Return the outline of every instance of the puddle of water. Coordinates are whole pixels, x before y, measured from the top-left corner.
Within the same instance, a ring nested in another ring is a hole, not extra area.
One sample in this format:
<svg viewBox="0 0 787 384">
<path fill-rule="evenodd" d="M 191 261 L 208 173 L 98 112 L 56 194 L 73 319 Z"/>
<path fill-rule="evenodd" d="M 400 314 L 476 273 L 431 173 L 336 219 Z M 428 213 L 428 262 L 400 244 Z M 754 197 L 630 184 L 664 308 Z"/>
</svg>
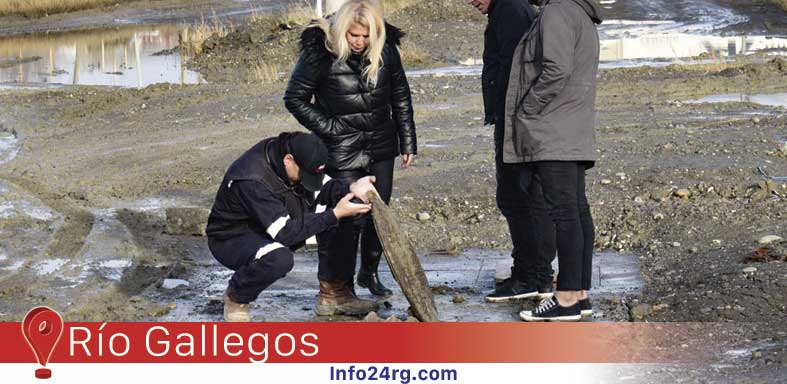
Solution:
<svg viewBox="0 0 787 384">
<path fill-rule="evenodd" d="M 117 86 L 126 87 L 142 87 L 156 83 L 194 84 L 202 81 L 198 73 L 186 69 L 184 64 L 187 59 L 177 48 L 183 28 L 172 25 L 134 26 L 120 28 L 30 35 L 19 37 L 0 38 L 0 83 L 43 83 Z"/>
<path fill-rule="evenodd" d="M 600 294 L 622 295 L 640 292 L 644 286 L 644 282 L 642 278 L 637 256 L 633 255 L 621 254 L 613 252 L 596 252 L 593 256 L 592 288 L 591 293 L 595 295 Z M 511 273 L 511 258 L 500 261 L 495 267 L 495 273 L 494 278 L 499 281 L 509 277 Z M 556 276 L 559 271 L 558 259 L 554 259 L 552 265 Z"/>
<path fill-rule="evenodd" d="M 0 132 L 0 164 L 8 162 L 12 160 L 18 155 L 19 149 L 17 146 L 18 142 L 18 138 L 13 134 L 9 132 Z"/>
<path fill-rule="evenodd" d="M 7 219 L 16 216 L 20 212 L 36 220 L 45 221 L 49 221 L 55 218 L 54 212 L 47 208 L 42 206 L 38 206 L 31 202 L 26 200 L 14 200 L 16 201 L 11 201 L 0 204 L 0 218 Z"/>
<path fill-rule="evenodd" d="M 509 255 L 492 250 L 470 249 L 457 256 L 444 256 L 428 254 L 420 255 L 421 262 L 431 286 L 446 290 L 435 294 L 435 299 L 442 321 L 520 321 L 516 314 L 522 303 L 503 305 L 490 305 L 484 302 L 483 296 L 493 288 L 495 269 L 498 264 L 512 262 Z M 165 305 L 176 302 L 175 309 L 157 320 L 168 321 L 215 321 L 221 319 L 221 298 L 232 272 L 214 261 L 189 267 L 189 275 L 165 280 L 161 287 L 147 290 L 144 295 L 147 299 Z M 290 273 L 267 289 L 251 307 L 253 319 L 269 321 L 323 321 L 327 319 L 315 317 L 313 311 L 317 286 L 317 259 L 314 252 L 298 252 L 295 256 L 295 266 Z M 594 259 L 595 276 L 593 294 L 603 297 L 632 293 L 640 289 L 643 283 L 639 274 L 638 260 L 635 256 L 604 253 Z M 396 283 L 387 264 L 380 265 L 380 277 L 385 284 L 394 291 L 394 295 L 386 299 L 386 308 L 381 304 L 380 317 L 403 316 L 409 304 Z M 193 257 L 210 257 L 207 248 L 194 249 Z M 461 295 L 466 300 L 460 304 L 453 303 L 454 295 Z M 608 315 L 598 313 L 598 321 L 609 321 Z M 358 295 L 368 298 L 368 292 L 360 289 Z M 188 288 L 182 289 L 184 284 L 188 284 Z"/>
<path fill-rule="evenodd" d="M 68 261 L 64 259 L 56 258 L 57 259 L 45 260 L 41 261 L 33 265 L 32 267 L 40 277 L 42 275 L 47 275 L 52 273 L 58 270 L 68 262 Z"/>
<path fill-rule="evenodd" d="M 174 289 L 182 286 L 187 287 L 191 284 L 187 281 L 182 279 L 175 279 L 167 278 L 169 279 L 165 279 L 162 283 L 162 289 Z"/>
<path fill-rule="evenodd" d="M 778 345 L 776 343 L 766 342 L 761 342 L 754 345 L 746 348 L 742 348 L 725 351 L 725 355 L 734 358 L 751 358 L 753 352 L 764 349 L 773 347 Z"/>
<path fill-rule="evenodd" d="M 50 210 L 44 207 L 34 206 L 31 202 L 27 201 L 21 201 L 20 206 L 21 210 L 27 215 L 34 219 L 44 221 L 48 221 L 54 219 L 54 213 Z"/>
<path fill-rule="evenodd" d="M 480 76 L 482 69 L 482 65 L 475 65 L 471 66 L 451 66 L 418 70 L 407 71 L 407 76 L 411 77 L 434 76 L 438 77 L 447 76 Z"/>
<path fill-rule="evenodd" d="M 630 38 L 626 37 L 601 40 L 600 61 L 605 62 L 612 61 L 659 58 L 664 59 L 675 59 L 708 55 L 715 58 L 731 57 L 752 54 L 763 51 L 780 50 L 787 49 L 787 38 L 779 38 L 767 36 L 743 36 L 725 37 L 709 35 L 701 35 L 685 33 L 660 32 L 660 24 L 649 26 L 652 31 L 642 36 Z"/>
<path fill-rule="evenodd" d="M 679 4 L 675 4 L 664 1 L 652 1 L 645 5 L 638 5 L 639 12 L 627 16 L 634 18 L 642 17 L 650 20 L 605 20 L 599 28 L 601 50 L 600 55 L 601 62 L 643 59 L 673 59 L 693 57 L 704 55 L 717 59 L 766 51 L 787 49 L 787 38 L 783 37 L 757 35 L 753 36 L 721 36 L 719 31 L 725 28 L 747 22 L 748 16 L 739 14 L 734 10 L 706 1 L 697 0 Z M 675 21 L 676 17 L 686 21 Z M 624 7 L 620 4 L 614 7 Z"/>
<path fill-rule="evenodd" d="M 11 271 L 11 272 L 19 270 L 24 264 L 24 260 L 19 260 L 8 266 L 1 268 L 0 269 L 4 270 L 5 271 Z"/>
<path fill-rule="evenodd" d="M 6 202 L 1 204 L 0 205 L 0 218 L 4 219 L 12 217 L 15 213 L 14 210 L 14 206 L 12 203 Z"/>
<path fill-rule="evenodd" d="M 779 93 L 777 94 L 757 94 L 753 95 L 739 94 L 722 94 L 707 96 L 699 99 L 695 99 L 686 101 L 688 103 L 694 104 L 707 103 L 742 102 L 749 102 L 762 105 L 787 108 L 787 93 Z"/>
<path fill-rule="evenodd" d="M 100 274 L 106 279 L 116 281 L 120 281 L 122 277 L 125 270 L 132 265 L 132 261 L 127 259 L 112 259 L 110 260 L 106 260 L 99 263 L 97 269 Z"/>
</svg>

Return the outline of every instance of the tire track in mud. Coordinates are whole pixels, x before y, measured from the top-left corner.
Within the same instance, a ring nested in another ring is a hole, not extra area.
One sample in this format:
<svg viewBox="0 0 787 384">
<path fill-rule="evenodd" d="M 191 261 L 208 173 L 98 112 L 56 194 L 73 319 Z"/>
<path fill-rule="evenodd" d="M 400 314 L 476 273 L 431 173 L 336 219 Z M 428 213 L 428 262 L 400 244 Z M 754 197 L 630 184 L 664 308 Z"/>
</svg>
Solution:
<svg viewBox="0 0 787 384">
<path fill-rule="evenodd" d="M 34 266 L 39 263 L 58 259 L 72 261 L 80 256 L 88 235 L 91 231 L 96 218 L 87 210 L 78 206 L 67 195 L 55 193 L 37 182 L 20 176 L 5 173 L 0 175 L 0 180 L 39 200 L 49 208 L 61 215 L 57 227 L 49 238 L 49 243 L 43 251 L 28 256 L 18 271 L 0 279 L 0 295 L 4 298 L 3 311 L 9 314 L 23 313 L 33 306 L 38 305 L 47 305 L 64 311 L 70 304 L 61 302 L 52 296 L 52 292 L 67 292 L 57 287 L 60 282 L 49 278 L 39 278 Z M 18 317 L 4 320 L 19 321 Z"/>
<path fill-rule="evenodd" d="M 68 195 L 54 193 L 38 182 L 15 175 L 5 174 L 0 174 L 0 179 L 26 192 L 44 202 L 48 207 L 62 215 L 62 221 L 52 236 L 49 245 L 39 256 L 29 258 L 25 264 L 29 265 L 34 261 L 56 256 L 60 258 L 72 260 L 78 257 L 95 222 L 95 216 L 86 209 L 77 206 Z"/>
</svg>

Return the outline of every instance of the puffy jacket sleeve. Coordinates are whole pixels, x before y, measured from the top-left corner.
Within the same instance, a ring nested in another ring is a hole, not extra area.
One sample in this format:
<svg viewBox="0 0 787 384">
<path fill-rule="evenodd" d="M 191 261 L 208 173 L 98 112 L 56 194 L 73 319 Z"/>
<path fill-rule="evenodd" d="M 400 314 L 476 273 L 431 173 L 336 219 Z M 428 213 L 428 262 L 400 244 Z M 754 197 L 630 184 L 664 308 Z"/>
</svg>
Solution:
<svg viewBox="0 0 787 384">
<path fill-rule="evenodd" d="M 401 60 L 399 52 L 395 46 L 391 46 L 390 63 L 387 64 L 391 66 L 391 104 L 393 117 L 398 129 L 401 154 L 417 154 L 416 126 L 415 127 L 411 93 L 410 89 Z"/>
<path fill-rule="evenodd" d="M 523 110 L 527 115 L 538 114 L 557 96 L 562 92 L 572 72 L 574 49 L 576 38 L 574 23 L 562 7 L 552 7 L 548 5 L 542 10 L 540 26 L 540 35 L 542 39 L 543 61 L 543 70 L 524 98 L 522 105 Z"/>
<path fill-rule="evenodd" d="M 302 126 L 322 137 L 335 134 L 340 123 L 335 119 L 328 117 L 320 107 L 312 103 L 312 99 L 327 68 L 320 55 L 303 50 L 294 68 L 284 95 L 285 106 Z"/>
</svg>

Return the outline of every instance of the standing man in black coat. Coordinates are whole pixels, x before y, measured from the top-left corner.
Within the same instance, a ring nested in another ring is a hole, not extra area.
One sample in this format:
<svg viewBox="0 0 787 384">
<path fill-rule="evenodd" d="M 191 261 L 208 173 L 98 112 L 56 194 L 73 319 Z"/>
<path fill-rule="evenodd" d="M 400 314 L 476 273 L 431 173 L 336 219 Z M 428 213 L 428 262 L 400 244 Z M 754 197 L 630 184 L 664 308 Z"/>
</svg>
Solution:
<svg viewBox="0 0 787 384">
<path fill-rule="evenodd" d="M 512 252 L 513 264 L 511 277 L 496 286 L 496 290 L 485 297 L 488 302 L 499 302 L 527 298 L 546 298 L 552 296 L 552 274 L 551 262 L 555 254 L 555 230 L 542 203 L 540 186 L 534 182 L 525 189 L 521 186 L 513 165 L 503 163 L 503 144 L 506 95 L 514 52 L 521 39 L 529 30 L 535 17 L 535 9 L 525 0 L 472 0 L 468 2 L 488 17 L 488 24 L 484 34 L 482 85 L 485 115 L 485 124 L 495 124 L 494 135 L 497 184 L 496 198 L 498 206 L 508 223 L 513 246 Z"/>
</svg>

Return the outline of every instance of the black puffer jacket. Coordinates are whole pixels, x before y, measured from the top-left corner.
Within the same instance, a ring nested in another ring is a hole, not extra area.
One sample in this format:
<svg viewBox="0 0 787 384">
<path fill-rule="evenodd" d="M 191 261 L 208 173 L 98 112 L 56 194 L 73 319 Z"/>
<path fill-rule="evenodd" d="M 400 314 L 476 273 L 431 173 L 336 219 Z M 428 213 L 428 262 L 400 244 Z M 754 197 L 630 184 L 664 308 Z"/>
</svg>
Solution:
<svg viewBox="0 0 787 384">
<path fill-rule="evenodd" d="M 415 128 L 410 90 L 397 47 L 403 34 L 399 29 L 386 23 L 386 41 L 382 54 L 384 64 L 379 71 L 376 84 L 370 87 L 361 75 L 365 64 L 360 55 L 353 55 L 345 62 L 337 62 L 335 56 L 326 49 L 324 31 L 317 27 L 307 28 L 301 35 L 301 54 L 291 76 L 284 98 L 286 107 L 302 125 L 319 136 L 331 152 L 334 162 L 327 171 L 340 171 L 368 169 L 370 162 L 390 159 L 400 154 L 416 154 L 417 149 Z"/>
</svg>

